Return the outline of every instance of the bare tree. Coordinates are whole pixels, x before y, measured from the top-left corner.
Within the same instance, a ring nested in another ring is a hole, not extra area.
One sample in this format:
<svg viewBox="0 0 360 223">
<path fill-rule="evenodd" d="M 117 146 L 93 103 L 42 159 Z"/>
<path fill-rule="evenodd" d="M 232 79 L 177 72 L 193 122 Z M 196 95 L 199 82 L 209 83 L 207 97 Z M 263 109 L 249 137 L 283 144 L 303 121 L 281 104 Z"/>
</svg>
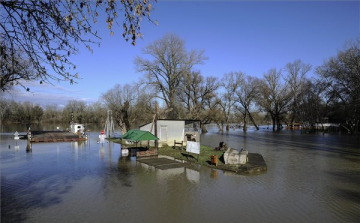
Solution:
<svg viewBox="0 0 360 223">
<path fill-rule="evenodd" d="M 130 109 L 130 125 L 133 126 L 138 126 L 152 121 L 154 113 L 155 113 L 154 109 L 155 105 L 155 92 L 153 92 L 151 88 L 144 87 L 140 87 L 138 83 L 135 88 L 137 90 L 133 92 L 135 100 L 132 104 L 131 108 Z"/>
<path fill-rule="evenodd" d="M 208 101 L 212 98 L 216 97 L 216 92 L 219 87 L 219 84 L 216 77 L 210 77 L 204 78 L 199 71 L 195 72 L 191 72 L 185 75 L 182 85 L 182 90 L 179 95 L 180 96 L 180 100 L 184 105 L 187 114 L 187 118 L 193 119 L 197 119 L 202 120 L 204 113 L 208 108 L 206 105 L 206 101 Z"/>
<path fill-rule="evenodd" d="M 292 100 L 290 107 L 291 107 L 291 118 L 290 122 L 291 126 L 291 129 L 293 129 L 295 119 L 300 117 L 299 116 L 299 103 L 304 92 L 304 86 L 306 79 L 306 74 L 311 70 L 311 66 L 312 65 L 303 63 L 301 60 L 295 60 L 295 61 L 287 64 L 285 68 L 287 75 L 285 78 L 287 82 L 291 92 Z"/>
<path fill-rule="evenodd" d="M 75 122 L 82 123 L 83 121 L 84 116 L 86 107 L 87 107 L 84 101 L 78 100 L 69 100 L 67 104 L 63 110 L 63 119 L 69 123 L 71 122 Z"/>
<path fill-rule="evenodd" d="M 90 104 L 86 107 L 84 119 L 85 119 L 87 123 L 95 123 L 103 125 L 106 121 L 107 115 L 107 110 L 105 106 L 99 101 L 96 102 L 91 104 Z M 89 130 L 89 126 L 87 126 L 88 131 Z"/>
<path fill-rule="evenodd" d="M 34 105 L 36 106 L 32 107 L 32 110 L 31 110 L 33 118 L 39 123 L 40 123 L 44 114 L 44 111 L 42 107 L 38 105 Z"/>
<path fill-rule="evenodd" d="M 254 125 L 257 130 L 259 130 L 259 128 L 256 123 L 250 111 L 250 107 L 255 103 L 256 96 L 257 98 L 258 79 L 251 76 L 250 76 L 243 74 L 240 78 L 239 82 L 239 86 L 236 92 L 236 101 L 239 104 L 235 106 L 237 110 L 241 112 L 243 116 L 243 130 L 246 131 L 247 129 L 247 118 L 249 115 L 249 117 L 251 121 Z"/>
<path fill-rule="evenodd" d="M 135 91 L 134 86 L 130 85 L 126 85 L 122 86 L 118 84 L 116 84 L 113 88 L 102 94 L 102 98 L 104 99 L 105 103 L 105 104 L 109 110 L 112 110 L 114 116 L 114 120 L 116 123 L 120 128 L 123 134 L 127 132 L 130 128 L 129 110 L 131 104 L 135 99 L 133 92 Z"/>
<path fill-rule="evenodd" d="M 360 114 L 360 101 L 359 97 L 360 93 L 360 38 L 349 44 L 343 51 L 339 51 L 336 57 L 332 57 L 321 66 L 316 69 L 317 75 L 318 73 L 326 89 L 326 93 L 331 100 L 333 108 L 337 108 L 344 118 L 344 126 L 352 133 L 357 133 L 359 128 Z"/>
<path fill-rule="evenodd" d="M 241 72 L 229 72 L 231 73 L 226 73 L 222 79 L 221 80 L 221 84 L 220 84 L 224 89 L 224 90 L 220 97 L 220 102 L 219 104 L 221 108 L 223 117 L 224 117 L 224 123 L 221 123 L 221 128 L 223 131 L 223 125 L 226 124 L 226 131 L 229 131 L 229 122 L 236 100 L 235 96 L 240 84 L 241 79 L 242 79 L 244 74 Z"/>
<path fill-rule="evenodd" d="M 146 59 L 138 56 L 135 60 L 135 64 L 138 72 L 144 72 L 146 76 L 144 83 L 151 86 L 154 86 L 158 92 L 157 97 L 164 101 L 168 109 L 172 109 L 169 113 L 169 118 L 179 118 L 178 103 L 177 97 L 178 95 L 179 87 L 184 76 L 190 72 L 195 65 L 204 63 L 205 58 L 202 51 L 197 51 L 193 50 L 188 52 L 185 47 L 185 42 L 176 35 L 172 34 L 167 34 L 162 38 L 153 42 L 143 49 L 144 54 L 151 57 L 153 60 Z"/>
<path fill-rule="evenodd" d="M 312 81 L 305 79 L 303 86 L 303 92 L 302 96 L 298 100 L 299 117 L 302 122 L 304 127 L 308 129 L 315 123 L 321 122 L 322 118 L 328 116 L 327 106 L 328 108 L 329 99 L 325 93 L 324 85 L 319 81 Z"/>
<path fill-rule="evenodd" d="M 53 104 L 54 105 L 46 105 L 44 111 L 43 119 L 44 121 L 53 123 L 56 122 L 61 122 L 62 120 L 62 111 L 57 105 Z"/>
<path fill-rule="evenodd" d="M 268 72 L 264 74 L 264 78 L 259 88 L 259 92 L 257 102 L 270 116 L 272 120 L 273 126 L 274 131 L 276 125 L 278 129 L 281 128 L 281 121 L 282 115 L 286 114 L 289 103 L 291 96 L 289 92 L 288 87 L 281 79 L 281 71 L 274 68 L 268 71 Z"/>
<path fill-rule="evenodd" d="M 94 29 L 94 25 L 99 17 L 99 13 L 106 13 L 106 22 L 111 36 L 114 32 L 113 25 L 117 24 L 122 26 L 121 31 L 125 40 L 131 39 L 134 46 L 137 38 L 142 36 L 140 29 L 142 18 L 148 18 L 151 22 L 150 15 L 152 8 L 152 4 L 146 0 L 129 0 L 125 1 L 107 0 L 88 1 L 84 0 L 77 1 L 73 0 L 61 1 L 30 1 L 24 0 L 12 1 L 2 0 L 0 3 L 0 37 L 1 67 L 2 71 L 0 84 L 0 89 L 3 91 L 7 90 L 9 85 L 22 85 L 21 80 L 40 80 L 40 82 L 50 82 L 50 80 L 75 82 L 79 77 L 75 71 L 76 65 L 70 61 L 70 55 L 78 53 L 75 43 L 79 43 L 83 44 L 92 52 L 91 47 L 92 43 L 98 43 L 100 37 Z M 50 66 L 55 75 L 46 69 Z"/>
</svg>

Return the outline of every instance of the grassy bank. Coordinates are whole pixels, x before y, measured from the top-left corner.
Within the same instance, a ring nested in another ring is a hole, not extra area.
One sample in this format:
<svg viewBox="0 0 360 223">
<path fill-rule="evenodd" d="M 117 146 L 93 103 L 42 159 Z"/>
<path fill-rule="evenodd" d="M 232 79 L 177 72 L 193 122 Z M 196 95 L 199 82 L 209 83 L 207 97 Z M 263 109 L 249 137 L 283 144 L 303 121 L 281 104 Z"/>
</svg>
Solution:
<svg viewBox="0 0 360 223">
<path fill-rule="evenodd" d="M 168 156 L 173 157 L 180 160 L 184 160 L 195 163 L 203 165 L 210 165 L 212 155 L 217 155 L 219 159 L 220 157 L 223 153 L 223 151 L 216 151 L 212 148 L 202 145 L 201 144 L 200 151 L 200 155 L 195 154 L 191 153 L 187 153 L 185 149 L 181 149 L 177 146 L 175 150 L 172 146 L 167 146 L 159 147 L 158 152 L 159 155 L 164 155 Z M 111 139 L 109 140 L 115 143 L 121 143 L 121 140 L 117 139 Z M 134 146 L 136 145 L 126 145 L 127 147 Z M 218 164 L 222 164 L 220 160 Z M 153 149 L 155 148 L 150 148 Z"/>
<path fill-rule="evenodd" d="M 173 157 L 180 160 L 184 160 L 203 165 L 210 165 L 212 155 L 217 155 L 219 159 L 220 157 L 223 153 L 223 151 L 214 151 L 214 149 L 203 145 L 201 145 L 200 150 L 200 154 L 198 158 L 198 154 L 188 153 L 187 153 L 185 149 L 182 150 L 178 148 L 174 149 L 173 147 L 167 146 L 162 147 L 158 149 L 158 154 L 160 155 L 164 155 Z"/>
</svg>

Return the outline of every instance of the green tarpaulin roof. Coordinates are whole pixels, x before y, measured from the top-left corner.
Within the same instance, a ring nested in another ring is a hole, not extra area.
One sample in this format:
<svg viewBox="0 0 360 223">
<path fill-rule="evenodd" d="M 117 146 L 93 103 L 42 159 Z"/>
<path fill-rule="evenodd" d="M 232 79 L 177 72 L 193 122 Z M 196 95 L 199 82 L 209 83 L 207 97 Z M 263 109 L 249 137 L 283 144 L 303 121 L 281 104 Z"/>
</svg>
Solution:
<svg viewBox="0 0 360 223">
<path fill-rule="evenodd" d="M 132 141 L 141 141 L 156 140 L 160 140 L 151 133 L 147 131 L 139 130 L 130 130 L 122 136 L 122 139 L 126 139 Z"/>
</svg>

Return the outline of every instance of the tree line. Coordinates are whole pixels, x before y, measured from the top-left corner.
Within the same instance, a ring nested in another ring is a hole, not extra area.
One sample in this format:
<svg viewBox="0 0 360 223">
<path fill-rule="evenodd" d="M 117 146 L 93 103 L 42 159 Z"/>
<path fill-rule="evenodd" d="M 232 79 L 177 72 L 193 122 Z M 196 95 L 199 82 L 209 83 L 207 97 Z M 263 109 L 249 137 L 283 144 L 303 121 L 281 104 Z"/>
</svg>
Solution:
<svg viewBox="0 0 360 223">
<path fill-rule="evenodd" d="M 200 119 L 203 124 L 216 123 L 220 130 L 229 129 L 229 123 L 241 122 L 245 131 L 250 121 L 257 129 L 259 124 L 271 123 L 273 130 L 281 128 L 283 124 L 293 127 L 296 122 L 308 126 L 325 121 L 338 123 L 346 130 L 352 133 L 357 133 L 359 129 L 360 110 L 359 105 L 360 78 L 359 39 L 354 41 L 318 67 L 312 67 L 300 60 L 290 61 L 281 68 L 272 68 L 264 72 L 262 77 L 247 74 L 242 70 L 231 71 L 216 77 L 205 75 L 195 68 L 204 63 L 207 58 L 203 50 L 187 50 L 184 41 L 176 35 L 168 34 L 145 47 L 142 55 L 135 59 L 136 71 L 144 73 L 144 77 L 133 85 L 116 85 L 101 96 L 101 101 L 88 105 L 80 101 L 70 101 L 63 109 L 53 105 L 42 107 L 29 102 L 19 103 L 1 99 L 0 117 L 3 122 L 30 122 L 37 121 L 68 122 L 72 116 L 79 122 L 105 122 L 106 110 L 112 110 L 116 123 L 124 132 L 142 122 L 151 121 L 156 111 L 158 117 L 175 119 L 179 118 Z M 156 0 L 54 1 L 5 1 L 0 1 L 0 18 L 2 22 L 0 26 L 0 92 L 7 92 L 17 85 L 28 91 L 27 81 L 51 82 L 60 81 L 75 83 L 79 76 L 76 70 L 76 65 L 71 60 L 71 55 L 79 53 L 78 44 L 83 45 L 92 52 L 92 45 L 100 44 L 101 37 L 95 29 L 97 21 L 106 23 L 110 35 L 120 31 L 124 39 L 135 45 L 138 38 L 142 37 L 141 26 L 144 20 L 157 24 L 150 16 Z M 311 78 L 306 76 L 312 68 L 318 76 Z"/>
<path fill-rule="evenodd" d="M 99 102 L 88 105 L 81 101 L 71 101 L 62 109 L 52 105 L 42 107 L 28 102 L 20 103 L 5 100 L 1 100 L 1 120 L 6 121 L 49 121 L 70 122 L 71 113 L 76 121 L 83 123 L 105 123 L 107 110 L 111 110 L 116 124 L 124 132 L 131 128 L 137 128 L 139 124 L 151 122 L 156 112 L 157 118 L 180 119 L 194 119 L 201 120 L 203 127 L 209 123 L 216 123 L 221 131 L 229 130 L 231 123 L 241 123 L 244 132 L 250 123 L 258 129 L 260 124 L 271 124 L 273 130 L 281 128 L 285 125 L 292 128 L 299 123 L 305 127 L 310 127 L 317 123 L 329 122 L 341 124 L 341 128 L 353 134 L 358 133 L 360 116 L 360 41 L 356 40 L 351 42 L 334 56 L 325 61 L 321 66 L 313 68 L 310 64 L 297 60 L 287 63 L 281 68 L 271 68 L 260 77 L 247 74 L 243 71 L 230 71 L 219 76 L 204 76 L 196 67 L 207 59 L 203 51 L 193 50 L 188 51 L 185 46 L 185 42 L 178 35 L 168 34 L 143 48 L 143 55 L 137 57 L 134 62 L 137 71 L 144 74 L 143 78 L 133 84 L 116 85 L 101 95 Z M 311 69 L 315 70 L 316 76 L 309 78 L 308 74 Z"/>
</svg>

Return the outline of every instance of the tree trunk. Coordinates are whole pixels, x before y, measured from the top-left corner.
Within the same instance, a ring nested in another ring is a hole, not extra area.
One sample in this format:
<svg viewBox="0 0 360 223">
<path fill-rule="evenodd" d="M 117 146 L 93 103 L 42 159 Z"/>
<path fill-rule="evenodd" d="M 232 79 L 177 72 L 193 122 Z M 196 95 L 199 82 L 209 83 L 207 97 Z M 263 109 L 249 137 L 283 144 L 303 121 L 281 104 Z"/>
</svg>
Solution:
<svg viewBox="0 0 360 223">
<path fill-rule="evenodd" d="M 279 115 L 276 119 L 277 125 L 277 130 L 280 130 L 282 125 L 281 124 Z"/>
<path fill-rule="evenodd" d="M 247 130 L 247 124 L 245 118 L 244 119 L 243 131 L 246 132 Z"/>
<path fill-rule="evenodd" d="M 222 129 L 219 123 L 217 121 L 216 123 L 219 131 L 222 131 Z"/>
<path fill-rule="evenodd" d="M 245 109 L 243 121 L 244 125 L 243 126 L 243 131 L 246 132 L 247 130 L 247 124 L 246 120 L 247 116 L 247 112 L 246 109 Z"/>
<path fill-rule="evenodd" d="M 248 111 L 249 117 L 251 121 L 254 125 L 257 130 L 259 130 L 259 128 L 257 124 L 256 125 L 255 121 L 252 116 L 250 112 L 246 109 Z"/>
<path fill-rule="evenodd" d="M 207 126 L 203 124 L 202 123 L 201 128 L 202 133 L 207 133 L 208 131 L 206 127 Z"/>
<path fill-rule="evenodd" d="M 290 129 L 293 130 L 294 130 L 295 113 L 297 111 L 294 109 L 293 108 L 292 112 L 290 125 Z"/>
<path fill-rule="evenodd" d="M 276 127 L 275 128 L 276 124 L 276 120 L 275 117 L 272 117 L 273 131 L 275 131 Z"/>
<path fill-rule="evenodd" d="M 354 135 L 355 134 L 356 136 L 359 132 L 359 122 L 360 120 L 357 120 L 355 123 Z"/>
</svg>

